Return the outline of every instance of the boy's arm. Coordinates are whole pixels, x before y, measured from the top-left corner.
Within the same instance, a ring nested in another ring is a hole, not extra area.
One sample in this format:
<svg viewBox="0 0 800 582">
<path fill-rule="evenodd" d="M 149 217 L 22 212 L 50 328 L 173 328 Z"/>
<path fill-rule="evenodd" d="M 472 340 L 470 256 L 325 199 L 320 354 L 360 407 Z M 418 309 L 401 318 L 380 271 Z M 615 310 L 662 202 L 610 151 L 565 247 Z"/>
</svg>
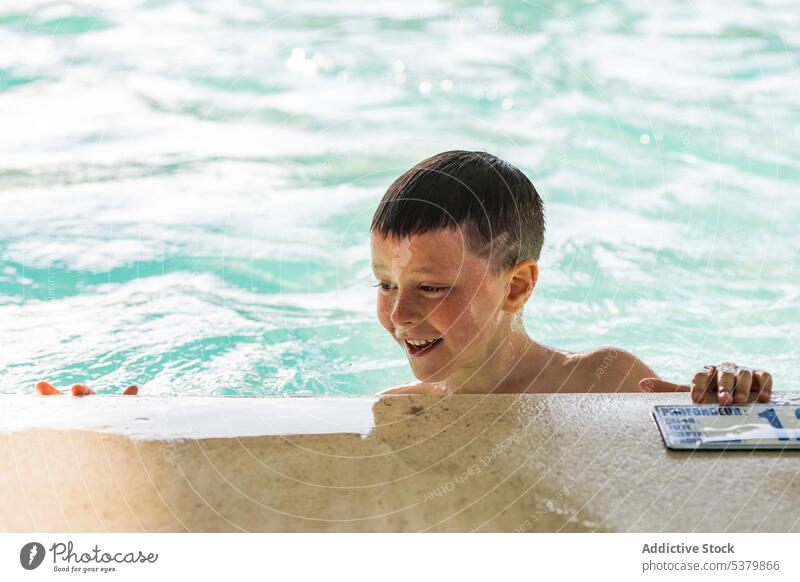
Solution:
<svg viewBox="0 0 800 582">
<path fill-rule="evenodd" d="M 717 366 L 707 365 L 695 374 L 690 384 L 678 384 L 662 379 L 640 359 L 629 352 L 616 348 L 602 348 L 590 354 L 592 364 L 596 366 L 595 377 L 605 367 L 609 372 L 600 374 L 602 380 L 594 390 L 601 391 L 638 392 L 691 392 L 691 398 L 695 403 L 716 402 L 722 405 L 743 404 L 755 400 L 762 403 L 770 402 L 772 387 L 772 377 L 768 372 L 749 368 L 730 362 L 726 362 Z"/>
<path fill-rule="evenodd" d="M 389 394 L 400 394 L 407 393 L 407 387 L 403 386 L 398 386 L 394 387 L 390 387 L 378 392 L 377 396 L 381 396 Z"/>
<path fill-rule="evenodd" d="M 381 396 L 389 394 L 425 394 L 429 393 L 427 385 L 422 382 L 415 382 L 415 383 L 387 388 L 379 392 L 376 396 Z"/>
<path fill-rule="evenodd" d="M 40 381 L 35 385 L 36 392 L 41 395 L 63 395 L 64 393 L 46 381 Z M 82 384 L 74 384 L 71 389 L 71 393 L 73 396 L 80 397 L 95 394 L 94 390 Z M 134 385 L 130 385 L 123 393 L 123 395 L 138 395 L 138 386 Z"/>
<path fill-rule="evenodd" d="M 767 371 L 738 366 L 732 362 L 725 362 L 716 366 L 707 365 L 695 374 L 690 385 L 681 385 L 656 378 L 649 378 L 643 379 L 640 385 L 642 391 L 651 392 L 691 391 L 692 400 L 696 403 L 717 403 L 724 406 L 756 402 L 765 403 L 770 402 L 773 382 L 771 375 Z"/>
</svg>

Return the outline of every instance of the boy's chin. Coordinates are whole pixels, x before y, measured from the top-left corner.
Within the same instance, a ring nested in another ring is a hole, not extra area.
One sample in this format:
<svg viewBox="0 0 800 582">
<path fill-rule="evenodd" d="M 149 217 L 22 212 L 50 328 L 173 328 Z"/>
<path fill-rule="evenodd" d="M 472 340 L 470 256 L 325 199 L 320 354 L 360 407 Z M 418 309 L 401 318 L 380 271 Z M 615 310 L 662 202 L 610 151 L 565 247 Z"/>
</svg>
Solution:
<svg viewBox="0 0 800 582">
<path fill-rule="evenodd" d="M 431 383 L 445 381 L 449 375 L 446 371 L 425 371 L 423 366 L 416 366 L 412 363 L 411 365 L 412 371 L 418 381 Z"/>
</svg>

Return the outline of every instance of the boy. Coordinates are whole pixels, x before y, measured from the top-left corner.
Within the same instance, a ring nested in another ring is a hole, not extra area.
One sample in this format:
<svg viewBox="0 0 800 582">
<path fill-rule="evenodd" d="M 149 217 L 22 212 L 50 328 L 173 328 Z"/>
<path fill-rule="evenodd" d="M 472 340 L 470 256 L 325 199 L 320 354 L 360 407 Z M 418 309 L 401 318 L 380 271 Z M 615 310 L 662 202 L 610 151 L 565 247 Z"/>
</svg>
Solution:
<svg viewBox="0 0 800 582">
<path fill-rule="evenodd" d="M 539 273 L 537 264 L 544 239 L 545 226 L 542 201 L 528 178 L 519 169 L 485 152 L 447 151 L 426 159 L 399 177 L 387 190 L 373 218 L 371 228 L 372 267 L 378 281 L 378 318 L 384 327 L 405 350 L 417 382 L 384 390 L 379 394 L 530 393 L 557 392 L 657 392 L 690 391 L 693 402 L 744 403 L 754 399 L 768 403 L 772 388 L 772 377 L 765 371 L 753 370 L 727 362 L 717 366 L 707 366 L 693 377 L 691 386 L 668 383 L 634 355 L 619 348 L 602 348 L 579 354 L 544 346 L 531 339 L 522 327 L 522 309 L 534 289 Z M 38 383 L 35 391 L 44 395 L 62 393 L 47 382 Z M 75 396 L 94 395 L 93 389 L 77 383 L 70 392 Z M 123 394 L 136 395 L 139 388 L 131 385 Z"/>
<path fill-rule="evenodd" d="M 538 344 L 523 329 L 522 310 L 537 282 L 539 272 L 537 264 L 544 239 L 545 224 L 542 201 L 531 182 L 518 168 L 488 153 L 455 150 L 440 153 L 417 164 L 393 182 L 382 199 L 371 223 L 372 268 L 379 285 L 377 314 L 382 325 L 405 350 L 417 382 L 384 390 L 380 394 L 532 393 L 555 392 L 655 392 L 690 391 L 694 403 L 717 402 L 722 405 L 745 403 L 754 400 L 769 402 L 773 380 L 768 372 L 741 367 L 729 362 L 716 366 L 707 366 L 695 375 L 690 386 L 666 382 L 635 355 L 618 348 L 601 348 L 585 353 L 572 353 Z"/>
</svg>

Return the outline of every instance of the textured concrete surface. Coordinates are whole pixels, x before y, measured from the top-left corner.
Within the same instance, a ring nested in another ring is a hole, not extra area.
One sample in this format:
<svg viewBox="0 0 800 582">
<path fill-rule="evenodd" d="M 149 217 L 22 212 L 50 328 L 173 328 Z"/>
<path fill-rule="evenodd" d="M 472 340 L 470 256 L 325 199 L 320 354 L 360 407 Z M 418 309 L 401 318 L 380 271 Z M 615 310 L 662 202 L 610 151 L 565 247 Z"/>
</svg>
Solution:
<svg viewBox="0 0 800 582">
<path fill-rule="evenodd" d="M 271 405 L 263 399 L 238 398 L 233 406 L 297 408 L 297 417 L 312 409 L 315 421 L 332 426 L 334 434 L 286 434 L 286 427 L 252 437 L 252 417 L 246 432 L 251 436 L 200 438 L 152 438 L 115 432 L 114 423 L 102 426 L 106 432 L 46 428 L 48 415 L 29 419 L 30 427 L 0 428 L 0 531 L 653 531 L 800 531 L 800 452 L 673 452 L 666 449 L 650 413 L 654 404 L 689 404 L 687 394 L 551 394 L 541 395 L 385 396 L 362 408 L 372 419 L 357 419 L 358 432 L 344 432 L 351 423 L 342 421 L 342 399 L 284 399 Z M 39 408 L 53 418 L 75 404 L 69 396 L 43 398 Z M 27 397 L 0 395 L 5 419 L 14 418 L 14 402 Z M 82 398 L 80 405 L 101 411 L 113 397 Z M 774 401 L 800 402 L 799 393 L 779 393 Z M 174 413 L 181 411 L 182 398 L 173 399 Z M 235 414 L 225 418 L 235 435 Z M 184 419 L 190 427 L 192 411 L 186 408 Z M 136 406 L 146 406 L 148 397 L 139 397 Z M 120 396 L 115 406 L 129 405 Z"/>
</svg>

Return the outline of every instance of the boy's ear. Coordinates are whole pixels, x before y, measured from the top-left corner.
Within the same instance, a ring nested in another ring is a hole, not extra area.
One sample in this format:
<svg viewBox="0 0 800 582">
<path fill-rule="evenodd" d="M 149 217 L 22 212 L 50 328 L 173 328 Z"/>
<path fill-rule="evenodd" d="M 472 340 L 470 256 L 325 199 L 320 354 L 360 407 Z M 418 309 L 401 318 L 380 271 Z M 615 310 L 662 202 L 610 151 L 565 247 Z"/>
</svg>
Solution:
<svg viewBox="0 0 800 582">
<path fill-rule="evenodd" d="M 538 264 L 529 258 L 509 268 L 508 275 L 510 278 L 507 288 L 507 292 L 504 303 L 503 309 L 510 313 L 516 312 L 522 308 L 532 293 L 538 279 Z"/>
</svg>

